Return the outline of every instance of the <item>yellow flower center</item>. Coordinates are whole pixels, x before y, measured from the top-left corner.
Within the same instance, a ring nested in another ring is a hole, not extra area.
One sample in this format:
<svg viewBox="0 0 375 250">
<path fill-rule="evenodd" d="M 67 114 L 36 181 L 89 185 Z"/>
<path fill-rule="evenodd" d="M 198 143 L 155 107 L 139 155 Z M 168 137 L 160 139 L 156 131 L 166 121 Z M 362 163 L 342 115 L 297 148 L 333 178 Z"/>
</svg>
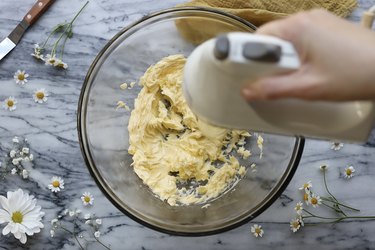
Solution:
<svg viewBox="0 0 375 250">
<path fill-rule="evenodd" d="M 18 74 L 17 78 L 19 78 L 17 79 L 21 81 L 25 80 L 25 75 L 23 73 L 19 73 L 21 74 Z"/>
<path fill-rule="evenodd" d="M 49 63 L 53 64 L 57 61 L 55 59 L 49 59 Z"/>
<path fill-rule="evenodd" d="M 7 100 L 7 106 L 9 107 L 13 107 L 14 105 L 14 101 L 12 100 Z"/>
<path fill-rule="evenodd" d="M 60 186 L 60 182 L 57 180 L 56 180 L 52 182 L 52 186 L 56 188 Z"/>
<path fill-rule="evenodd" d="M 309 187 L 309 185 L 310 184 L 306 183 L 303 185 L 304 189 L 305 189 Z"/>
<path fill-rule="evenodd" d="M 22 223 L 23 219 L 23 216 L 21 212 L 17 211 L 13 213 L 12 216 L 12 221 L 15 223 Z"/>
<path fill-rule="evenodd" d="M 311 199 L 311 204 L 316 205 L 318 202 L 318 200 L 314 197 L 312 198 Z"/>
<path fill-rule="evenodd" d="M 309 197 L 310 196 L 306 193 L 305 192 L 303 199 L 304 197 L 304 201 L 307 201 Z"/>
<path fill-rule="evenodd" d="M 352 174 L 352 170 L 348 168 L 347 170 L 346 168 L 346 175 L 350 176 Z"/>
<path fill-rule="evenodd" d="M 301 210 L 302 209 L 300 205 L 296 205 L 296 210 Z"/>
<path fill-rule="evenodd" d="M 293 228 L 298 228 L 300 224 L 299 221 L 294 221 L 292 224 Z"/>
<path fill-rule="evenodd" d="M 85 196 L 84 199 L 84 201 L 88 203 L 89 201 L 90 203 L 90 199 L 91 200 L 89 196 Z"/>
<path fill-rule="evenodd" d="M 38 99 L 43 99 L 45 96 L 43 92 L 38 92 L 37 91 L 36 96 Z"/>
</svg>

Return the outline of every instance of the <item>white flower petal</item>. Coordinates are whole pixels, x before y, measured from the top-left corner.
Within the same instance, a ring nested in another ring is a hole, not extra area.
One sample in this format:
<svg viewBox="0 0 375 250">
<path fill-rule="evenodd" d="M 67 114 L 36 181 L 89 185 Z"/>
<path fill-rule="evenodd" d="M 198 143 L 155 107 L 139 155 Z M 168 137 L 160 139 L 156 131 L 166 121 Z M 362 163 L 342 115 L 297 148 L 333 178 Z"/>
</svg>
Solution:
<svg viewBox="0 0 375 250">
<path fill-rule="evenodd" d="M 21 233 L 22 232 L 18 231 L 14 233 L 14 237 L 17 239 L 20 239 L 21 237 Z"/>
<path fill-rule="evenodd" d="M 29 219 L 28 220 L 24 219 L 22 223 L 22 225 L 24 225 L 26 227 L 30 229 L 33 228 L 38 227 L 39 224 L 40 223 L 35 220 Z"/>
<path fill-rule="evenodd" d="M 27 242 L 27 238 L 25 233 L 24 232 L 21 236 L 20 241 L 23 245 L 24 244 Z"/>
<path fill-rule="evenodd" d="M 11 218 L 10 214 L 6 211 L 2 209 L 0 209 L 0 224 L 2 224 L 6 222 L 10 221 Z"/>
<path fill-rule="evenodd" d="M 4 235 L 6 235 L 10 233 L 12 228 L 12 225 L 13 224 L 9 223 L 3 228 L 2 233 Z"/>
<path fill-rule="evenodd" d="M 5 210 L 9 212 L 9 208 L 8 199 L 5 197 L 0 195 L 0 204 L 3 208 Z"/>
<path fill-rule="evenodd" d="M 19 229 L 19 223 L 15 223 L 11 222 L 13 224 L 11 228 L 11 231 L 9 231 L 13 234 L 15 234 Z"/>
<path fill-rule="evenodd" d="M 2 232 L 5 236 L 10 233 L 14 234 L 14 237 L 20 240 L 21 243 L 26 243 L 27 239 L 26 235 L 33 235 L 38 232 L 40 232 L 40 229 L 44 227 L 41 221 L 42 217 L 44 216 L 44 212 L 40 211 L 41 207 L 36 205 L 36 200 L 33 196 L 23 192 L 23 190 L 19 189 L 13 192 L 7 192 L 7 198 L 3 197 L 1 203 L 7 203 L 8 205 L 9 211 L 4 210 L 0 209 L 0 214 L 1 220 L 8 223 L 4 228 Z M 22 219 L 19 223 L 13 221 L 12 215 L 14 212 L 18 212 L 22 214 Z"/>
</svg>

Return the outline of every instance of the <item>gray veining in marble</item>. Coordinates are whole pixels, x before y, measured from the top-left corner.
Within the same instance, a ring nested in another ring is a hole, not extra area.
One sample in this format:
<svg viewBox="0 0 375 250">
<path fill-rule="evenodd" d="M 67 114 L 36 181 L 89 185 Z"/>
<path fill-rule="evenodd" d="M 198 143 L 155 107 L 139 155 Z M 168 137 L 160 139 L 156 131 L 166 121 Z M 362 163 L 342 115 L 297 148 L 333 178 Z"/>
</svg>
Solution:
<svg viewBox="0 0 375 250">
<path fill-rule="evenodd" d="M 316 191 L 323 193 L 323 183 L 318 167 L 322 164 L 329 164 L 328 181 L 333 192 L 341 199 L 362 209 L 361 215 L 375 214 L 375 195 L 373 184 L 375 180 L 375 137 L 371 137 L 365 145 L 347 144 L 339 151 L 330 150 L 330 142 L 307 140 L 301 163 L 293 179 L 281 197 L 268 209 L 252 222 L 228 232 L 216 235 L 196 238 L 171 236 L 148 229 L 125 216 L 114 207 L 102 194 L 89 174 L 80 152 L 76 129 L 76 111 L 81 86 L 88 68 L 96 55 L 109 39 L 125 26 L 149 13 L 173 6 L 184 1 L 180 0 L 167 1 L 145 0 L 92 0 L 77 21 L 74 31 L 75 35 L 67 45 L 65 58 L 70 68 L 66 71 L 59 71 L 34 62 L 30 55 L 34 43 L 39 42 L 44 38 L 51 27 L 60 22 L 71 18 L 85 1 L 81 0 L 58 0 L 50 9 L 27 33 L 17 47 L 0 64 L 0 101 L 11 95 L 17 97 L 18 103 L 15 113 L 0 109 L 0 155 L 4 155 L 9 147 L 11 139 L 15 135 L 28 137 L 35 157 L 35 168 L 30 174 L 30 181 L 24 181 L 13 175 L 0 184 L 0 194 L 5 194 L 6 190 L 18 188 L 26 189 L 34 194 L 46 213 L 44 220 L 46 227 L 40 234 L 28 239 L 27 245 L 23 246 L 12 237 L 0 236 L 0 249 L 79 249 L 74 241 L 66 235 L 60 234 L 55 238 L 49 238 L 50 220 L 66 208 L 82 208 L 80 197 L 84 191 L 90 191 L 95 197 L 95 206 L 81 209 L 85 212 L 95 212 L 98 216 L 103 218 L 102 241 L 111 245 L 111 249 L 146 249 L 150 250 L 165 249 L 291 249 L 375 249 L 375 221 L 364 221 L 352 220 L 334 225 L 323 225 L 307 227 L 294 235 L 289 229 L 289 222 L 293 215 L 293 207 L 302 196 L 297 189 L 307 179 L 312 180 Z M 0 39 L 4 38 L 12 30 L 34 2 L 34 0 L 1 0 L 0 5 Z M 52 175 L 62 176 L 67 184 L 65 190 L 53 196 L 46 186 Z M 33 91 L 42 87 L 46 88 L 51 94 L 47 104 L 36 105 L 31 96 Z M 13 75 L 17 69 L 24 69 L 30 74 L 29 83 L 21 87 L 14 84 Z M 357 22 L 363 10 L 375 4 L 372 0 L 360 0 L 360 7 L 348 18 Z M 250 225 L 255 222 L 261 224 L 266 232 L 262 239 L 257 239 L 250 234 Z M 350 180 L 345 180 L 341 174 L 344 168 L 352 163 L 356 168 L 356 176 Z M 101 249 L 96 245 L 90 245 L 90 249 Z"/>
</svg>

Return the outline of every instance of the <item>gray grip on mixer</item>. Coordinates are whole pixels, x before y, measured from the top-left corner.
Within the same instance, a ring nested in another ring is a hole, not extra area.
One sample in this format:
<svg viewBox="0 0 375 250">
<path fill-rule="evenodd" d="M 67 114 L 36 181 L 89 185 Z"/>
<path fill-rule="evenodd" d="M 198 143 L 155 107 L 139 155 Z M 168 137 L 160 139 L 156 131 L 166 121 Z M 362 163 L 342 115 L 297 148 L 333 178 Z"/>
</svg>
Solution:
<svg viewBox="0 0 375 250">
<path fill-rule="evenodd" d="M 243 50 L 243 56 L 247 59 L 263 62 L 277 62 L 280 60 L 281 56 L 281 47 L 278 45 L 264 43 L 256 42 L 249 42 L 244 45 Z"/>
<path fill-rule="evenodd" d="M 221 35 L 216 38 L 214 50 L 214 56 L 219 60 L 223 60 L 227 58 L 229 54 L 230 47 L 230 43 L 228 37 L 225 35 Z"/>
</svg>

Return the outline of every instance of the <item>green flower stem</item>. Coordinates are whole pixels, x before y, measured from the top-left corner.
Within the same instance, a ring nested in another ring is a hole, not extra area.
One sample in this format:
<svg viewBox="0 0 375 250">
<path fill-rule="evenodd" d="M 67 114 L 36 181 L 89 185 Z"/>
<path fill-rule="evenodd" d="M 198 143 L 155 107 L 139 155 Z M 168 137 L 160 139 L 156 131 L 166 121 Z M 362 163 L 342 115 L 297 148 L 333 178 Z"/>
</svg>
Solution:
<svg viewBox="0 0 375 250">
<path fill-rule="evenodd" d="M 87 1 L 75 16 L 71 21 L 70 24 L 73 24 L 76 19 L 81 13 L 85 7 L 86 7 L 89 2 L 90 1 Z"/>
<path fill-rule="evenodd" d="M 94 237 L 99 244 L 101 245 L 105 248 L 109 250 L 112 250 L 108 247 L 98 239 L 99 238 Z"/>
<path fill-rule="evenodd" d="M 338 201 L 334 195 L 329 191 L 326 179 L 326 176 L 325 171 L 326 173 L 325 169 L 323 172 L 323 176 L 325 188 L 328 194 L 329 194 L 337 203 Z"/>
<path fill-rule="evenodd" d="M 318 216 L 312 213 L 305 209 L 302 210 L 307 213 L 312 217 L 323 219 L 327 219 L 334 220 L 338 218 L 326 217 Z M 302 218 L 305 218 L 303 215 Z"/>
<path fill-rule="evenodd" d="M 343 204 L 339 202 L 335 196 L 329 191 L 326 179 L 326 175 L 325 171 L 326 173 L 325 169 L 323 172 L 323 176 L 325 188 L 327 192 L 331 197 L 334 201 L 332 201 L 328 199 L 326 200 L 328 201 L 336 203 L 336 204 L 347 208 L 355 211 L 361 211 L 358 209 L 356 209 L 349 206 Z M 322 197 L 322 199 L 325 199 L 325 197 Z"/>
<path fill-rule="evenodd" d="M 60 53 L 61 60 L 63 60 L 63 57 L 65 45 L 67 41 L 68 37 L 69 36 L 66 36 L 63 42 Z"/>
<path fill-rule="evenodd" d="M 323 205 L 333 210 L 337 213 L 340 213 L 344 215 L 345 217 L 346 215 L 340 208 L 336 208 L 329 205 L 323 202 L 322 201 L 322 205 Z"/>
<path fill-rule="evenodd" d="M 354 216 L 336 217 L 324 217 L 316 215 L 312 213 L 305 209 L 302 210 L 310 215 L 308 218 L 314 217 L 317 218 L 328 220 L 340 221 L 348 219 L 375 219 L 375 216 Z M 302 216 L 302 218 L 307 218 L 307 216 Z"/>
<path fill-rule="evenodd" d="M 54 34 L 62 27 L 63 27 L 67 24 L 65 23 L 61 24 L 59 24 L 54 27 L 44 43 L 43 44 L 41 48 L 42 49 L 44 49 L 49 40 L 52 36 Z"/>
<path fill-rule="evenodd" d="M 109 250 L 112 250 L 108 247 L 103 243 L 96 237 L 95 238 L 95 233 L 93 229 L 91 227 L 91 230 L 95 240 L 101 245 L 105 248 Z"/>
<path fill-rule="evenodd" d="M 79 240 L 77 237 L 75 230 L 77 226 L 76 222 L 77 218 L 75 215 L 73 222 L 73 236 L 79 245 L 81 249 L 84 249 Z"/>
<path fill-rule="evenodd" d="M 70 24 L 69 24 L 67 28 L 65 30 L 59 37 L 54 44 L 51 51 L 51 57 L 53 57 L 56 53 L 56 49 L 60 41 L 64 35 Z"/>
<path fill-rule="evenodd" d="M 61 58 L 63 55 L 63 53 L 65 45 L 66 39 L 70 36 L 67 34 L 72 33 L 72 26 L 75 21 L 89 2 L 88 0 L 81 8 L 78 12 L 73 18 L 67 25 L 64 31 L 59 37 L 54 44 L 52 49 L 51 52 L 51 56 L 54 56 L 56 53 L 56 49 L 59 43 L 64 35 L 66 36 L 66 38 L 64 42 L 64 44 L 61 51 Z"/>
<path fill-rule="evenodd" d="M 77 234 L 73 234 L 73 236 L 82 250 L 84 250 L 84 248 L 81 244 L 76 235 Z"/>
<path fill-rule="evenodd" d="M 76 225 L 74 222 L 73 232 L 62 226 L 60 222 L 60 224 L 59 227 L 65 231 L 69 233 L 74 237 L 78 244 L 80 248 L 80 249 L 84 250 L 84 248 L 79 241 L 74 231 L 75 229 L 75 225 Z"/>
<path fill-rule="evenodd" d="M 338 205 L 352 210 L 355 211 L 359 212 L 361 210 L 348 206 L 349 205 L 345 205 L 341 203 L 336 200 L 337 201 L 333 201 L 325 197 L 321 197 L 321 199 L 329 202 L 336 203 Z"/>
</svg>

